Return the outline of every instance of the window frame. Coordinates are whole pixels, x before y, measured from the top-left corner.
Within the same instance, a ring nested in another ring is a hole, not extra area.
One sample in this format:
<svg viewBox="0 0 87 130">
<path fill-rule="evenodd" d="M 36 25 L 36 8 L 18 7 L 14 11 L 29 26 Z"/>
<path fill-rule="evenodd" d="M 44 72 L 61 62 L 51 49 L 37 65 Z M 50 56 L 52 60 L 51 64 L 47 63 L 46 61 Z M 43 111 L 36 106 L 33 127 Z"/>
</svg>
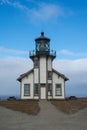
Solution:
<svg viewBox="0 0 87 130">
<path fill-rule="evenodd" d="M 25 85 L 24 83 L 24 96 L 30 96 L 30 84 L 26 83 Z"/>
<path fill-rule="evenodd" d="M 55 89 L 55 96 L 62 96 L 62 84 L 56 84 Z"/>
</svg>

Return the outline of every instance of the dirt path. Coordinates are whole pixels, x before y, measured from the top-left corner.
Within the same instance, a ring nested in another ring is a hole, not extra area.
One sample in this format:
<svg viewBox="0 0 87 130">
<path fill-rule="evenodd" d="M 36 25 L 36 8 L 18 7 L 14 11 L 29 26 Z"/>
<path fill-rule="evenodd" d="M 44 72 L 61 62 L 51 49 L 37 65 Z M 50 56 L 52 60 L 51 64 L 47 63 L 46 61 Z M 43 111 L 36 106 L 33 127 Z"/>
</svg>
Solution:
<svg viewBox="0 0 87 130">
<path fill-rule="evenodd" d="M 57 129 L 62 130 L 87 130 L 87 109 L 85 109 L 73 115 L 68 115 L 63 113 L 58 110 L 48 101 L 40 101 L 39 104 L 41 109 L 40 113 L 36 116 L 32 116 L 18 112 L 6 109 L 7 108 L 0 107 L 0 130 L 59 130 Z"/>
</svg>

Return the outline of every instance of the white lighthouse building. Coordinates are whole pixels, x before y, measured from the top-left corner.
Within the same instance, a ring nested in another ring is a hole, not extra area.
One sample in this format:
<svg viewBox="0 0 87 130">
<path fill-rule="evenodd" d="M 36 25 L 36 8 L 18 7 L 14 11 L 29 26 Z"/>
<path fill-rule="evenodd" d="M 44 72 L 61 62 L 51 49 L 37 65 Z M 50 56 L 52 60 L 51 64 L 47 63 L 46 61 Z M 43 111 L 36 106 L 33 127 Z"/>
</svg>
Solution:
<svg viewBox="0 0 87 130">
<path fill-rule="evenodd" d="M 20 76 L 17 80 L 20 81 L 20 90 L 21 99 L 64 99 L 65 97 L 65 81 L 69 80 L 68 79 L 68 78 L 59 72 L 54 69 L 53 70 L 52 63 L 53 61 L 56 57 L 56 51 L 50 50 L 50 39 L 44 36 L 44 32 L 41 32 L 41 36 L 40 37 L 35 39 L 35 50 L 30 52 L 30 57 L 33 62 L 33 68 L 27 72 L 21 75 Z"/>
</svg>

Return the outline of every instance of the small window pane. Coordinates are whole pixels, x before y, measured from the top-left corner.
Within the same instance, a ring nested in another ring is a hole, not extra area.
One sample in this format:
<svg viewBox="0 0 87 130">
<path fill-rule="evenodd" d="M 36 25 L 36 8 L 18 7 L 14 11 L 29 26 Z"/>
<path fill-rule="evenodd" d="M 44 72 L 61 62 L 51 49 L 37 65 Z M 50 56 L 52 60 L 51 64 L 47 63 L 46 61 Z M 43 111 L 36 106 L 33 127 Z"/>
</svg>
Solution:
<svg viewBox="0 0 87 130">
<path fill-rule="evenodd" d="M 62 94 L 62 89 L 61 84 L 56 84 L 56 96 L 61 96 Z"/>
<path fill-rule="evenodd" d="M 35 84 L 34 87 L 34 95 L 37 96 L 38 94 L 38 84 Z"/>
<path fill-rule="evenodd" d="M 30 84 L 24 84 L 24 96 L 30 96 Z"/>
</svg>

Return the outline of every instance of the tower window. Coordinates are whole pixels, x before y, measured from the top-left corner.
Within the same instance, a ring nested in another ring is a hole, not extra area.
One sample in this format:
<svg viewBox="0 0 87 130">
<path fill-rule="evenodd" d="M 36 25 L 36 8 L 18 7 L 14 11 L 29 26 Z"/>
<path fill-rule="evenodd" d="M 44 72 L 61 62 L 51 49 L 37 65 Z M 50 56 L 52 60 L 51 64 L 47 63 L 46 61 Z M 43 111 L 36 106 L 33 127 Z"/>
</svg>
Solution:
<svg viewBox="0 0 87 130">
<path fill-rule="evenodd" d="M 62 96 L 62 88 L 61 84 L 56 84 L 56 88 L 55 95 L 58 96 Z"/>
<path fill-rule="evenodd" d="M 37 96 L 38 94 L 38 84 L 34 84 L 34 96 Z"/>
<path fill-rule="evenodd" d="M 52 71 L 48 71 L 48 79 L 51 80 L 52 78 Z"/>
<path fill-rule="evenodd" d="M 30 84 L 24 84 L 24 96 L 30 96 Z"/>
<path fill-rule="evenodd" d="M 39 64 L 39 63 L 38 59 L 35 59 L 34 62 L 34 68 L 38 68 Z"/>
<path fill-rule="evenodd" d="M 48 84 L 48 96 L 52 96 L 52 84 Z"/>
</svg>

